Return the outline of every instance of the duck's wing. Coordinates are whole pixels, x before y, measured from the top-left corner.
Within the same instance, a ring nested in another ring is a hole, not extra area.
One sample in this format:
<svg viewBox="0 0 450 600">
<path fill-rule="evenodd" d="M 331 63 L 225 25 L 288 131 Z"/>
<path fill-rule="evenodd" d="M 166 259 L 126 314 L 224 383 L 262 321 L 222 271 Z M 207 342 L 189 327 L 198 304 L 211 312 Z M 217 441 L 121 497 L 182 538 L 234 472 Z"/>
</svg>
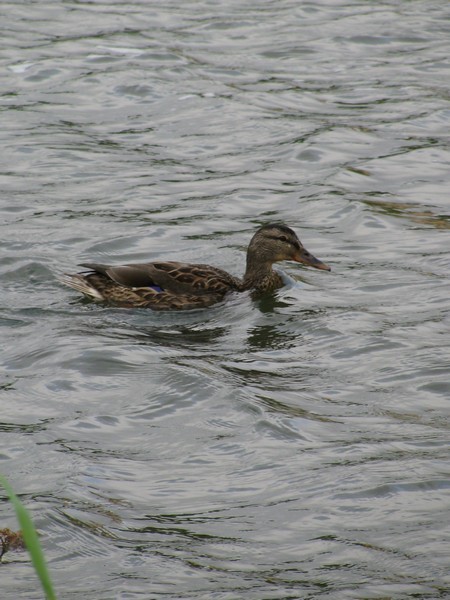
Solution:
<svg viewBox="0 0 450 600">
<path fill-rule="evenodd" d="M 140 287 L 152 287 L 158 284 L 152 277 L 151 274 L 150 264 L 142 264 L 113 266 L 95 263 L 84 263 L 80 265 L 94 272 L 102 275 L 119 285 L 131 288 Z"/>
<path fill-rule="evenodd" d="M 174 262 L 156 262 L 154 263 L 130 264 L 119 266 L 112 266 L 94 263 L 85 263 L 80 265 L 108 278 L 121 286 L 132 288 L 152 288 L 158 291 L 163 291 L 174 294 L 194 294 L 198 295 L 209 294 L 224 294 L 232 290 L 237 290 L 241 288 L 241 282 L 223 270 L 209 265 Z"/>
</svg>

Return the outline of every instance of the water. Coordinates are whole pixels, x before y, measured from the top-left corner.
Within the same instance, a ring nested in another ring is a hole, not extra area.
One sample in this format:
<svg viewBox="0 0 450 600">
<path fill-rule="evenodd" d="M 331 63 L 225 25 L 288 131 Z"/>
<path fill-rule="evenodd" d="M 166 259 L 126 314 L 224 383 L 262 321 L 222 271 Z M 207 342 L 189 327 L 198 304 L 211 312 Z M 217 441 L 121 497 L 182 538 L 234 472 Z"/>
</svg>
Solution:
<svg viewBox="0 0 450 600">
<path fill-rule="evenodd" d="M 38 527 L 59 598 L 100 600 L 141 598 L 208 599 L 364 599 L 449 598 L 449 277 L 450 220 L 449 201 L 449 4 L 438 0 L 279 2 L 112 2 L 8 3 L 0 7 L 3 30 L 1 82 L 2 105 L 1 344 L 1 469 L 31 512 Z M 246 245 L 258 225 L 275 219 L 291 225 L 311 252 L 333 267 L 330 274 L 283 263 L 290 284 L 258 302 L 244 294 L 212 309 L 179 314 L 109 308 L 80 299 L 76 293 L 59 285 L 54 275 L 87 260 L 112 263 L 166 259 L 208 262 L 241 275 Z M 1 569 L 2 598 L 43 598 L 32 567 L 24 554 L 10 553 Z M 10 504 L 2 502 L 0 527 L 18 528 Z"/>
</svg>

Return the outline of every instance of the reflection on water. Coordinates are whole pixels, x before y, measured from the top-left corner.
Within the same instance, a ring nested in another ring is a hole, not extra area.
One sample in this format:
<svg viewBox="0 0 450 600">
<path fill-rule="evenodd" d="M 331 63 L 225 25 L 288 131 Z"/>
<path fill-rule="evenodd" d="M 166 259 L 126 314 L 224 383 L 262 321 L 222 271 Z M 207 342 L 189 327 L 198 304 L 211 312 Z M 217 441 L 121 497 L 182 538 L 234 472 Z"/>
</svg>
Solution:
<svg viewBox="0 0 450 600">
<path fill-rule="evenodd" d="M 417 205 L 411 203 L 375 200 L 366 200 L 363 202 L 374 209 L 392 216 L 405 218 L 417 223 L 433 227 L 437 229 L 450 229 L 450 215 L 435 214 L 433 210 L 424 208 L 418 209 Z"/>
<path fill-rule="evenodd" d="M 449 341 L 448 81 L 449 27 L 444 3 L 437 0 L 375 3 L 294 3 L 283 0 L 268 4 L 154 3 L 46 3 L 10 4 L 3 12 L 3 121 L 0 319 L 3 370 L 0 375 L 2 471 L 34 516 L 60 597 L 100 600 L 124 598 L 430 598 L 448 597 L 448 517 Z M 237 294 L 212 309 L 175 314 L 112 308 L 84 300 L 60 286 L 54 276 L 88 260 L 108 263 L 141 262 L 162 258 L 214 264 L 242 276 L 247 243 L 259 224 L 282 220 L 296 230 L 307 248 L 333 267 L 330 274 L 282 263 L 287 286 L 265 297 Z M 2 598 L 41 598 L 30 562 L 11 553 L 2 567 Z M 3 502 L 0 529 L 18 530 L 11 506 Z"/>
</svg>

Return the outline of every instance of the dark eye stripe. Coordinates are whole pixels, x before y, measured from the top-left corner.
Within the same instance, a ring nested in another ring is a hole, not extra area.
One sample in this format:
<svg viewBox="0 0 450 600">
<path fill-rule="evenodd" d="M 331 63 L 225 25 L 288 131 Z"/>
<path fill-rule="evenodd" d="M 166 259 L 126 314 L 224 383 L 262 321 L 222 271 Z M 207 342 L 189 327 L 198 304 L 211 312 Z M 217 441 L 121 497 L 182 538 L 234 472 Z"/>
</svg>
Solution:
<svg viewBox="0 0 450 600">
<path fill-rule="evenodd" d="M 290 243 L 289 244 L 294 246 L 297 247 L 297 243 L 296 242 L 291 240 L 284 236 L 270 235 L 265 236 L 265 237 L 286 243 Z"/>
</svg>

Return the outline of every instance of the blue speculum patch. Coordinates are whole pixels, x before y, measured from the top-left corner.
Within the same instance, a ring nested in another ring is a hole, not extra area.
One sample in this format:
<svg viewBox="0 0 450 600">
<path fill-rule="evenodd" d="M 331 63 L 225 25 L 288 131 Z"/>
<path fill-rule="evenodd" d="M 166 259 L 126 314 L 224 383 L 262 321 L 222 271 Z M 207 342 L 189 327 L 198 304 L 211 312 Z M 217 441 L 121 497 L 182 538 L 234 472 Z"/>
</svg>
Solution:
<svg viewBox="0 0 450 600">
<path fill-rule="evenodd" d="M 149 287 L 155 291 L 158 292 L 163 292 L 164 290 L 160 286 L 156 285 L 150 285 Z"/>
</svg>

